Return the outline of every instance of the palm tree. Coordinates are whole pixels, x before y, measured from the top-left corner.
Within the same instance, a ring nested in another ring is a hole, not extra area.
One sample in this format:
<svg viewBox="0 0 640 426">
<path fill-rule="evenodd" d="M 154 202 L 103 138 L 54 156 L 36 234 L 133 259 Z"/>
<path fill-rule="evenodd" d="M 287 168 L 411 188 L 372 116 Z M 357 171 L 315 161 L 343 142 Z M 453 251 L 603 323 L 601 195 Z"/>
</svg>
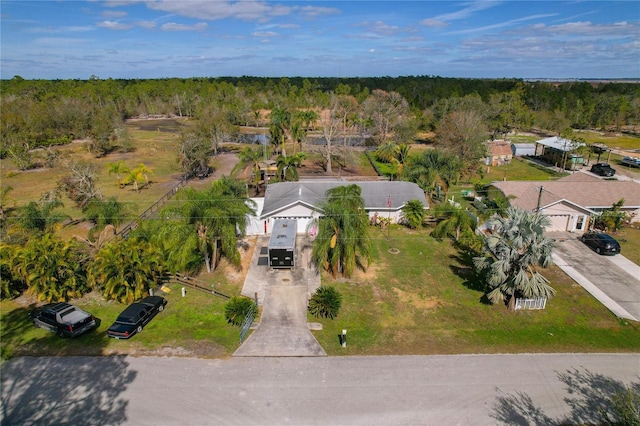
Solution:
<svg viewBox="0 0 640 426">
<path fill-rule="evenodd" d="M 118 187 L 123 187 L 123 180 L 121 176 L 122 174 L 127 175 L 130 171 L 126 165 L 124 161 L 118 161 L 115 163 L 111 163 L 107 164 L 108 172 L 109 175 L 116 174 Z"/>
<path fill-rule="evenodd" d="M 438 150 L 433 149 L 424 151 L 418 155 L 409 157 L 404 165 L 400 178 L 418 184 L 426 193 L 430 194 L 438 184 L 445 189 L 450 185 L 456 183 L 459 177 L 461 169 L 461 161 L 456 157 Z"/>
<path fill-rule="evenodd" d="M 150 288 L 163 282 L 165 276 L 166 268 L 159 250 L 154 246 L 145 242 L 128 239 L 118 239 L 104 246 L 98 253 L 88 269 L 87 275 L 90 283 L 94 288 L 100 289 L 106 299 L 111 300 L 116 300 L 122 303 L 130 303 L 141 298 L 147 294 Z"/>
<path fill-rule="evenodd" d="M 15 200 L 8 196 L 9 192 L 13 190 L 13 187 L 9 186 L 2 186 L 0 190 L 0 237 L 4 237 L 6 233 L 6 224 L 7 218 L 6 214 L 10 211 L 7 207 L 8 202 L 11 201 L 15 206 Z"/>
<path fill-rule="evenodd" d="M 128 215 L 132 212 L 129 204 L 118 202 L 115 197 L 110 197 L 106 199 L 93 199 L 84 207 L 83 211 L 87 220 L 92 221 L 95 225 L 89 231 L 89 235 L 92 240 L 98 230 L 104 230 L 105 227 L 112 226 L 114 229 L 128 219 Z"/>
<path fill-rule="evenodd" d="M 27 288 L 25 280 L 15 273 L 13 272 L 16 270 L 15 265 L 19 260 L 18 256 L 19 250 L 19 246 L 0 243 L 0 299 L 6 299 L 15 297 L 22 293 Z"/>
<path fill-rule="evenodd" d="M 469 238 L 473 238 L 476 225 L 476 221 L 469 215 L 468 211 L 459 206 L 454 205 L 448 202 L 435 206 L 435 215 L 443 219 L 437 224 L 432 233 L 435 238 L 442 238 L 446 236 L 450 236 L 454 237 L 456 242 L 460 242 L 460 237 L 463 235 Z"/>
<path fill-rule="evenodd" d="M 289 111 L 284 108 L 276 107 L 271 111 L 270 118 L 270 125 L 269 125 L 271 140 L 274 144 L 281 144 L 281 155 L 286 157 L 286 152 L 285 145 L 287 139 L 292 139 L 291 134 L 291 115 Z"/>
<path fill-rule="evenodd" d="M 331 273 L 335 278 L 339 272 L 347 278 L 351 277 L 356 267 L 364 270 L 369 265 L 371 258 L 370 252 L 371 244 L 368 233 L 368 216 L 364 208 L 364 202 L 361 196 L 361 189 L 358 185 L 353 184 L 332 188 L 326 192 L 327 202 L 322 206 L 323 216 L 319 219 L 318 234 L 314 242 L 312 258 L 315 263 Z"/>
<path fill-rule="evenodd" d="M 130 205 L 123 203 L 117 201 L 116 197 L 110 197 L 106 199 L 93 199 L 86 205 L 83 211 L 87 220 L 94 222 L 99 227 L 103 227 L 107 225 L 112 225 L 117 226 L 121 224 L 126 220 L 129 220 L 128 215 L 131 211 Z"/>
<path fill-rule="evenodd" d="M 407 160 L 409 158 L 409 154 L 410 146 L 406 144 L 398 144 L 395 158 L 398 164 L 398 174 L 401 174 L 403 170 Z"/>
<path fill-rule="evenodd" d="M 200 191 L 190 188 L 184 188 L 177 194 L 176 199 L 184 202 L 179 207 L 166 210 L 164 214 L 173 214 L 182 219 L 183 223 L 191 228 L 193 234 L 197 236 L 199 250 L 204 260 L 208 272 L 215 268 L 218 257 L 223 256 L 236 266 L 240 265 L 241 257 L 237 247 L 238 236 L 244 236 L 247 223 L 247 215 L 255 215 L 253 202 L 247 197 L 245 184 L 230 178 L 224 177 L 216 181 L 207 189 Z"/>
<path fill-rule="evenodd" d="M 18 252 L 16 261 L 13 265 L 13 272 L 27 283 L 29 293 L 36 295 L 38 300 L 50 302 L 55 301 L 65 301 L 73 297 L 78 297 L 88 290 L 86 281 L 85 262 L 84 257 L 75 241 L 63 241 L 50 234 L 44 234 L 43 238 L 33 238 Z"/>
<path fill-rule="evenodd" d="M 306 138 L 307 133 L 311 126 L 311 123 L 319 119 L 319 116 L 317 112 L 313 110 L 300 110 L 295 112 L 293 117 L 291 129 L 294 145 L 294 155 L 295 151 L 296 144 L 300 144 L 302 148 L 302 143 Z"/>
<path fill-rule="evenodd" d="M 39 202 L 32 201 L 25 206 L 18 209 L 19 215 L 18 221 L 24 230 L 28 231 L 35 231 L 39 233 L 43 233 L 52 231 L 63 221 L 70 216 L 56 212 L 53 210 L 65 206 L 60 199 L 55 197 L 44 199 Z"/>
<path fill-rule="evenodd" d="M 305 157 L 304 153 L 297 153 L 294 155 L 286 157 L 281 155 L 277 157 L 276 162 L 277 167 L 277 171 L 279 178 L 283 181 L 297 181 L 299 178 L 298 168 L 301 167 L 303 161 Z"/>
<path fill-rule="evenodd" d="M 328 286 L 320 286 L 310 300 L 308 306 L 308 310 L 314 317 L 319 318 L 321 317 L 326 318 L 333 319 L 338 315 L 342 301 L 342 296 L 334 287 Z"/>
<path fill-rule="evenodd" d="M 260 178 L 260 164 L 264 157 L 263 153 L 261 148 L 255 149 L 247 146 L 243 150 L 238 153 L 239 162 L 234 168 L 234 172 L 238 170 L 243 169 L 248 165 L 251 164 L 252 168 L 252 177 L 251 181 L 255 187 L 255 193 L 258 193 Z"/>
<path fill-rule="evenodd" d="M 507 217 L 496 217 L 487 222 L 488 229 L 492 229 L 490 235 L 484 237 L 484 256 L 474 258 L 474 266 L 479 270 L 487 274 L 487 282 L 491 290 L 487 295 L 488 299 L 493 303 L 509 299 L 509 308 L 514 310 L 516 296 L 521 295 L 527 298 L 544 297 L 550 298 L 557 292 L 549 285 L 549 281 L 537 271 L 538 267 L 546 268 L 552 265 L 552 252 L 554 245 L 554 241 L 544 235 L 545 227 L 550 225 L 550 219 L 538 213 L 511 207 L 507 210 Z"/>
<path fill-rule="evenodd" d="M 425 209 L 423 203 L 417 199 L 413 199 L 408 201 L 402 209 L 404 218 L 410 228 L 414 229 L 418 228 L 422 225 L 425 215 Z"/>
<path fill-rule="evenodd" d="M 390 163 L 396 158 L 398 151 L 398 145 L 394 142 L 384 142 L 375 150 L 375 154 L 378 160 L 385 163 Z"/>
<path fill-rule="evenodd" d="M 239 326 L 243 323 L 248 313 L 252 310 L 256 311 L 255 302 L 251 299 L 244 297 L 233 296 L 225 305 L 224 308 L 225 313 L 225 317 L 230 324 Z"/>
<path fill-rule="evenodd" d="M 139 190 L 139 181 L 145 184 L 142 186 L 147 186 L 149 183 L 148 173 L 149 174 L 153 173 L 153 171 L 145 166 L 142 162 L 135 168 L 130 170 L 127 176 L 123 179 L 122 184 L 124 185 L 133 184 L 133 188 L 137 193 Z"/>
</svg>

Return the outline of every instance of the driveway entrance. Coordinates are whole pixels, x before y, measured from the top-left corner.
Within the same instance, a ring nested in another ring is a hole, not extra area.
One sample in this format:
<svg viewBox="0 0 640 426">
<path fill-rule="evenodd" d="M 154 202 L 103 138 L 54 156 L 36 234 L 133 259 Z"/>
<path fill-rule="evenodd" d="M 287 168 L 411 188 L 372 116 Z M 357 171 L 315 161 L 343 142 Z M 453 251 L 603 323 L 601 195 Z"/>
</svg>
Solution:
<svg viewBox="0 0 640 426">
<path fill-rule="evenodd" d="M 568 233 L 549 233 L 550 237 L 556 239 L 556 246 L 554 252 L 554 263 L 589 292 L 609 309 L 618 317 L 636 321 L 640 321 L 640 267 L 627 259 L 623 255 L 603 256 L 597 254 L 579 240 L 579 235 Z"/>
<path fill-rule="evenodd" d="M 295 269 L 269 269 L 267 249 L 269 241 L 269 236 L 260 236 L 256 242 L 256 246 L 241 294 L 253 298 L 257 293 L 259 303 L 262 307 L 262 314 L 257 328 L 233 355 L 237 357 L 276 357 L 327 356 L 324 351 L 310 331 L 306 316 L 308 299 L 320 285 L 320 274 L 310 261 L 311 246 L 305 245 L 306 238 L 299 236 L 296 245 L 297 255 Z"/>
</svg>

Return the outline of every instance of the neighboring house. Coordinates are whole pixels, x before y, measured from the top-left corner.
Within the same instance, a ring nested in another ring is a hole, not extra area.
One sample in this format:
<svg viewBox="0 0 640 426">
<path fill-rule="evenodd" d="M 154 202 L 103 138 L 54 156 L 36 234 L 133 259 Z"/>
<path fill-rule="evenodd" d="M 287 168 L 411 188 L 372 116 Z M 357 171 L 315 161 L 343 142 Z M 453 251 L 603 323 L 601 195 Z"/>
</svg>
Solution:
<svg viewBox="0 0 640 426">
<path fill-rule="evenodd" d="M 511 146 L 512 154 L 517 157 L 524 156 L 536 156 L 536 145 L 532 143 L 512 143 Z"/>
<path fill-rule="evenodd" d="M 582 143 L 576 142 L 556 136 L 539 140 L 536 143 L 538 154 L 546 161 L 555 166 L 569 170 L 576 170 L 581 168 L 584 163 L 584 157 L 574 152 L 576 150 L 585 145 Z"/>
<path fill-rule="evenodd" d="M 590 216 L 612 208 L 613 204 L 624 198 L 625 202 L 621 210 L 627 213 L 633 222 L 640 222 L 640 184 L 632 181 L 605 180 L 582 173 L 576 173 L 555 181 L 515 181 L 493 182 L 489 187 L 489 194 L 494 196 L 498 193 L 502 193 L 505 197 L 514 196 L 510 201 L 511 205 L 527 210 L 535 211 L 539 208 L 540 212 L 550 218 L 552 223 L 547 230 L 552 231 L 584 232 L 588 229 Z"/>
<path fill-rule="evenodd" d="M 258 217 L 252 218 L 247 228 L 247 234 L 271 233 L 276 219 L 295 219 L 297 223 L 297 233 L 306 233 L 311 222 L 321 216 L 320 205 L 326 201 L 325 194 L 327 190 L 335 187 L 356 184 L 362 189 L 361 193 L 369 218 L 376 216 L 390 218 L 393 223 L 397 223 L 402 217 L 402 209 L 408 200 L 419 199 L 424 205 L 424 209 L 429 207 L 424 193 L 420 187 L 414 183 L 401 181 L 349 181 L 323 180 L 316 181 L 281 182 L 268 185 L 265 195 L 263 206 Z"/>
<path fill-rule="evenodd" d="M 504 140 L 497 140 L 486 143 L 488 156 L 485 159 L 485 165 L 497 166 L 510 163 L 513 155 L 510 143 Z"/>
</svg>

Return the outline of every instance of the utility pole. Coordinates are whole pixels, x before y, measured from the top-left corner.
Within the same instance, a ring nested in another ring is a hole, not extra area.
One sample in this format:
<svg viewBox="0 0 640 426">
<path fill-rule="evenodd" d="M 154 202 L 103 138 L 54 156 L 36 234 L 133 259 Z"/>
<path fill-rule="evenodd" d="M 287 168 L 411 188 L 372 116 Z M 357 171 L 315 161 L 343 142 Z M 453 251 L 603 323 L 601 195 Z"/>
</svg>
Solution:
<svg viewBox="0 0 640 426">
<path fill-rule="evenodd" d="M 541 199 L 544 188 L 543 186 L 540 186 L 538 198 L 537 203 L 536 212 L 539 212 L 541 201 Z"/>
</svg>

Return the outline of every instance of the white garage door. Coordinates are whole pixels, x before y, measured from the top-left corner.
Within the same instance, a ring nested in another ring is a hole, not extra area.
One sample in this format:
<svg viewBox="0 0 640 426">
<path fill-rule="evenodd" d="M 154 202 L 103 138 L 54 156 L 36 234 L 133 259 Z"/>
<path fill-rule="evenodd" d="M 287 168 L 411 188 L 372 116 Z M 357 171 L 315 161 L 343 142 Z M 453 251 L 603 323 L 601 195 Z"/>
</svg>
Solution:
<svg viewBox="0 0 640 426">
<path fill-rule="evenodd" d="M 546 230 L 550 232 L 557 231 L 566 231 L 568 228 L 568 223 L 571 215 L 550 215 L 548 216 L 551 221 L 551 225 Z"/>
</svg>

